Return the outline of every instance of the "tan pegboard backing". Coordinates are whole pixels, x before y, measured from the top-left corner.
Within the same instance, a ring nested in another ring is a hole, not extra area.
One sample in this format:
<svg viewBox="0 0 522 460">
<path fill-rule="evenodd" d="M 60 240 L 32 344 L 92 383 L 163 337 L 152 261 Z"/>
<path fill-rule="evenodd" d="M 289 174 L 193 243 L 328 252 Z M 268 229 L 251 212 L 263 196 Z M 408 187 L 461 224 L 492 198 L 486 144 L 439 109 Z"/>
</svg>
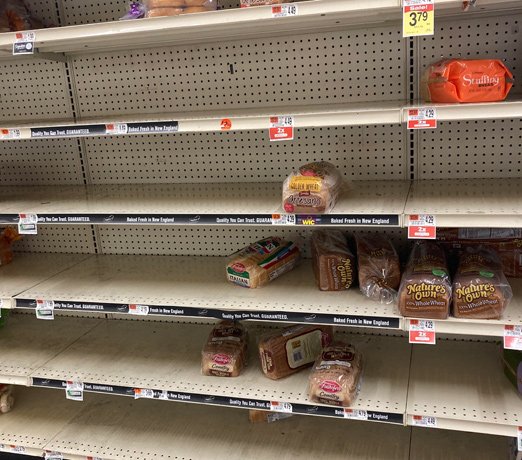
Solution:
<svg viewBox="0 0 522 460">
<path fill-rule="evenodd" d="M 292 106 L 363 101 L 404 100 L 406 96 L 405 43 L 398 27 L 384 27 L 377 29 L 365 29 L 268 39 L 239 40 L 232 42 L 97 54 L 77 57 L 74 61 L 75 78 L 78 95 L 78 114 L 84 117 L 104 116 L 143 113 L 209 111 L 214 109 L 285 106 Z"/>
<path fill-rule="evenodd" d="M 83 184 L 82 168 L 79 154 L 78 139 L 35 139 L 33 140 L 21 140 L 5 142 L 0 142 L 0 181 L 2 185 L 50 185 Z"/>
<path fill-rule="evenodd" d="M 404 131 L 401 125 L 383 125 L 379 126 L 356 126 L 303 129 L 296 130 L 296 139 L 291 142 L 270 142 L 266 131 L 219 132 L 203 133 L 181 133 L 166 135 L 151 135 L 131 137 L 88 138 L 85 142 L 91 181 L 96 184 L 125 183 L 183 183 L 220 182 L 282 181 L 293 168 L 310 161 L 327 160 L 335 164 L 348 179 L 359 180 L 406 179 L 406 148 L 403 142 Z"/>
<path fill-rule="evenodd" d="M 24 0 L 24 2 L 33 17 L 41 21 L 44 25 L 48 27 L 52 27 L 56 26 L 63 25 L 60 21 L 59 12 L 59 0 Z"/>
<path fill-rule="evenodd" d="M 15 60 L 2 60 L 0 67 L 0 100 L 1 104 L 0 117 L 0 124 L 4 121 L 9 123 L 18 121 L 23 122 L 54 119 L 72 119 L 73 115 L 64 64 L 59 62 L 49 61 L 41 59 L 31 59 Z"/>
<path fill-rule="evenodd" d="M 84 253 L 89 254 L 95 252 L 93 233 L 91 227 L 87 225 L 39 225 L 37 235 L 25 235 L 20 241 L 16 242 L 14 248 L 16 252 L 33 252 L 56 253 Z"/>
</svg>

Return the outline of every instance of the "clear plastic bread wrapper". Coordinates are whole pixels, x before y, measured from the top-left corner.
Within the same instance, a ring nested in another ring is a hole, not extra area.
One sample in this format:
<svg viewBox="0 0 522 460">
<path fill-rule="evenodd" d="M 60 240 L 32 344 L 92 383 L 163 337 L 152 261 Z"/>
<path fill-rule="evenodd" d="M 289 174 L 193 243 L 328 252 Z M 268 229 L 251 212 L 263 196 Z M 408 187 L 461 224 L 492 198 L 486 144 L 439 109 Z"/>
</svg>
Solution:
<svg viewBox="0 0 522 460">
<path fill-rule="evenodd" d="M 475 319 L 500 319 L 513 296 L 512 289 L 504 274 L 501 261 L 496 252 L 490 248 L 482 246 L 466 247 L 460 256 L 458 268 L 454 278 L 453 287 L 453 313 L 455 317 Z"/>
<path fill-rule="evenodd" d="M 261 423 L 271 423 L 282 420 L 292 417 L 293 414 L 289 413 L 277 412 L 273 412 L 261 410 L 249 409 L 249 421 L 254 424 Z"/>
<path fill-rule="evenodd" d="M 13 258 L 12 244 L 21 238 L 16 229 L 10 227 L 6 227 L 0 234 L 0 265 L 6 265 L 12 262 Z"/>
<path fill-rule="evenodd" d="M 283 186 L 283 208 L 285 212 L 295 214 L 320 214 L 329 213 L 334 207 L 344 185 L 342 176 L 332 163 L 321 161 L 307 164 L 292 172 L 285 180 Z"/>
<path fill-rule="evenodd" d="M 445 254 L 443 250 L 437 243 L 429 241 L 417 241 L 414 245 L 409 258 L 408 263 L 402 277 L 399 293 L 398 305 L 401 315 L 409 317 L 433 319 L 444 319 L 448 318 L 451 299 L 451 283 Z"/>
<path fill-rule="evenodd" d="M 301 254 L 299 247 L 296 243 L 277 237 L 269 237 L 252 244 L 234 254 L 230 257 L 226 267 L 226 274 L 228 281 L 243 287 L 252 288 L 256 288 L 265 285 L 296 267 L 300 260 Z"/>
<path fill-rule="evenodd" d="M 177 16 L 175 15 L 212 11 L 217 9 L 217 0 L 144 0 L 145 11 L 146 9 L 145 17 L 149 18 L 154 17 Z"/>
<path fill-rule="evenodd" d="M 309 380 L 309 397 L 311 401 L 319 403 L 344 407 L 348 407 L 352 405 L 358 392 L 360 378 L 363 366 L 362 359 L 362 354 L 351 345 L 340 342 L 336 342 L 324 348 L 321 354 L 314 364 Z"/>
<path fill-rule="evenodd" d="M 364 236 L 360 235 L 356 237 L 357 251 L 359 284 L 362 294 L 371 299 L 383 304 L 390 304 L 396 301 L 397 296 L 397 292 L 401 279 L 401 270 L 399 257 L 391 241 L 382 235 L 370 235 Z"/>
<path fill-rule="evenodd" d="M 203 375 L 222 377 L 238 377 L 247 363 L 247 356 L 248 336 L 247 331 L 241 323 L 232 321 L 225 320 L 217 324 L 212 330 L 202 351 L 202 371 Z"/>
<path fill-rule="evenodd" d="M 6 384 L 0 384 L 0 413 L 4 414 L 10 412 L 14 405 L 15 400 L 13 394 L 13 386 Z"/>
</svg>

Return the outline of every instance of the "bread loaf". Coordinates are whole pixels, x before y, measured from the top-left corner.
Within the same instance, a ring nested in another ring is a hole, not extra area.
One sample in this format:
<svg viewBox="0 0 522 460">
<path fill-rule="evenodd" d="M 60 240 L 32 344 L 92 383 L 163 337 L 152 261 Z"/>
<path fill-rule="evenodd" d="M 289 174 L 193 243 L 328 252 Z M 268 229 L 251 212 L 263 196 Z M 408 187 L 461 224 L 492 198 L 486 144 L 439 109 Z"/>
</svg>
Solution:
<svg viewBox="0 0 522 460">
<path fill-rule="evenodd" d="M 287 213 L 304 214 L 320 214 L 330 212 L 334 206 L 342 187 L 342 177 L 336 168 L 328 162 L 320 161 L 321 162 L 310 163 L 300 167 L 298 171 L 292 172 L 285 180 L 283 186 L 283 208 Z"/>
<path fill-rule="evenodd" d="M 209 11 L 213 10 L 212 9 L 204 6 L 195 6 L 193 7 L 186 7 L 183 13 L 184 14 L 199 13 Z"/>
<path fill-rule="evenodd" d="M 259 345 L 259 351 L 262 369 L 265 375 L 272 379 L 279 379 L 290 375 L 311 365 L 320 353 L 323 347 L 331 343 L 333 336 L 333 329 L 331 326 L 309 325 L 299 325 L 285 328 L 281 331 L 268 333 L 260 338 Z"/>
<path fill-rule="evenodd" d="M 249 409 L 249 421 L 252 423 L 270 423 L 292 417 L 292 413 L 273 412 L 262 410 Z"/>
<path fill-rule="evenodd" d="M 480 246 L 475 248 L 467 247 L 460 257 L 459 264 L 453 285 L 453 313 L 455 317 L 478 319 L 500 319 L 512 296 L 512 290 L 503 272 L 500 260 L 493 250 Z"/>
<path fill-rule="evenodd" d="M 437 243 L 429 241 L 418 241 L 414 245 L 399 288 L 399 310 L 403 316 L 420 318 L 439 319 L 448 318 L 451 299 L 451 285 L 444 251 Z"/>
<path fill-rule="evenodd" d="M 213 328 L 202 351 L 202 371 L 203 375 L 223 377 L 237 377 L 247 362 L 247 331 L 240 323 L 226 320 L 219 323 Z"/>
<path fill-rule="evenodd" d="M 309 397 L 311 401 L 319 403 L 347 407 L 353 403 L 357 392 L 358 384 L 362 369 L 362 356 L 353 346 L 343 343 L 337 342 L 324 348 L 321 354 L 317 359 L 310 375 L 309 386 Z"/>
<path fill-rule="evenodd" d="M 12 227 L 6 227 L 0 234 L 0 265 L 6 265 L 12 262 L 13 258 L 12 244 L 21 238 L 16 229 Z"/>
<path fill-rule="evenodd" d="M 311 240 L 312 260 L 316 282 L 320 290 L 326 291 L 330 290 L 334 291 L 343 290 L 350 288 L 354 280 L 355 258 L 348 246 L 346 238 L 342 232 L 335 230 L 318 230 L 313 232 Z"/>
<path fill-rule="evenodd" d="M 268 5 L 277 4 L 283 3 L 283 0 L 240 0 L 240 7 L 242 8 L 256 6 Z"/>
<path fill-rule="evenodd" d="M 360 236 L 356 237 L 357 249 L 359 284 L 361 292 L 367 297 L 378 302 L 388 304 L 393 302 L 396 298 L 401 276 L 400 263 L 398 255 L 392 243 L 386 237 L 379 235 L 373 235 L 371 236 Z"/>
<path fill-rule="evenodd" d="M 232 256 L 226 267 L 226 276 L 229 281 L 242 287 L 255 288 L 262 286 L 294 268 L 300 260 L 300 249 L 292 242 L 286 241 L 278 237 L 271 237 L 259 241 L 239 251 Z"/>
<path fill-rule="evenodd" d="M 166 8 L 156 8 L 148 10 L 145 16 L 148 18 L 157 17 L 175 16 L 183 13 L 184 12 L 184 8 L 180 7 L 168 7 Z"/>
<path fill-rule="evenodd" d="M 185 0 L 146 0 L 145 4 L 147 9 L 168 8 L 181 8 L 186 6 Z"/>
</svg>

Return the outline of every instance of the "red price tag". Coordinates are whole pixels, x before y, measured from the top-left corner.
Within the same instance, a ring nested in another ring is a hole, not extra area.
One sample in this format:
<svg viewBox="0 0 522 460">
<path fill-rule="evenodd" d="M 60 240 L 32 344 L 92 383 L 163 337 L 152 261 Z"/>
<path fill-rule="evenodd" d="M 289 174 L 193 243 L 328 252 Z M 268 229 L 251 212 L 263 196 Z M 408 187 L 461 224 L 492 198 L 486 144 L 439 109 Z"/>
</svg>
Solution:
<svg viewBox="0 0 522 460">
<path fill-rule="evenodd" d="M 294 140 L 294 121 L 293 116 L 275 116 L 270 118 L 269 131 L 269 135 L 270 141 Z"/>
<path fill-rule="evenodd" d="M 504 349 L 509 349 L 518 350 L 522 351 L 522 326 L 506 325 L 504 328 Z"/>
<path fill-rule="evenodd" d="M 422 344 L 428 344 L 433 345 L 436 343 L 435 326 L 433 320 L 417 320 L 413 319 L 409 321 L 409 343 Z"/>
<path fill-rule="evenodd" d="M 421 108 L 408 109 L 407 122 L 407 128 L 411 130 L 414 129 L 437 129 L 437 120 L 436 109 L 433 107 L 423 107 Z"/>
<path fill-rule="evenodd" d="M 413 422 L 413 426 L 419 426 L 423 427 L 436 428 L 437 426 L 437 421 L 435 417 L 425 416 L 418 416 L 414 415 L 412 420 Z"/>
<path fill-rule="evenodd" d="M 436 239 L 436 221 L 434 215 L 410 215 L 408 218 L 408 239 Z"/>
</svg>

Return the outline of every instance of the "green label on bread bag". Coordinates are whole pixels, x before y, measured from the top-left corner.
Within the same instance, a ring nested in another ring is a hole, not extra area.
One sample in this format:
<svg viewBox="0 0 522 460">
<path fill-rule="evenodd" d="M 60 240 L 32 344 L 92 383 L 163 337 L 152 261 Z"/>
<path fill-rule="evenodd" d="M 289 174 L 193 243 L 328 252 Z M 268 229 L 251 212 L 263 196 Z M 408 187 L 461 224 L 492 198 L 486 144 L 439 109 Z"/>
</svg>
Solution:
<svg viewBox="0 0 522 460">
<path fill-rule="evenodd" d="M 245 269 L 244 264 L 236 263 L 231 266 L 227 268 L 227 276 L 228 280 L 236 284 L 243 286 L 249 287 L 250 285 L 249 273 Z"/>
<path fill-rule="evenodd" d="M 489 271 L 482 270 L 479 272 L 481 276 L 489 278 L 493 278 L 495 274 Z"/>
<path fill-rule="evenodd" d="M 440 269 L 433 269 L 432 271 L 433 275 L 440 277 L 443 277 L 447 275 L 447 274 L 444 270 Z"/>
</svg>

